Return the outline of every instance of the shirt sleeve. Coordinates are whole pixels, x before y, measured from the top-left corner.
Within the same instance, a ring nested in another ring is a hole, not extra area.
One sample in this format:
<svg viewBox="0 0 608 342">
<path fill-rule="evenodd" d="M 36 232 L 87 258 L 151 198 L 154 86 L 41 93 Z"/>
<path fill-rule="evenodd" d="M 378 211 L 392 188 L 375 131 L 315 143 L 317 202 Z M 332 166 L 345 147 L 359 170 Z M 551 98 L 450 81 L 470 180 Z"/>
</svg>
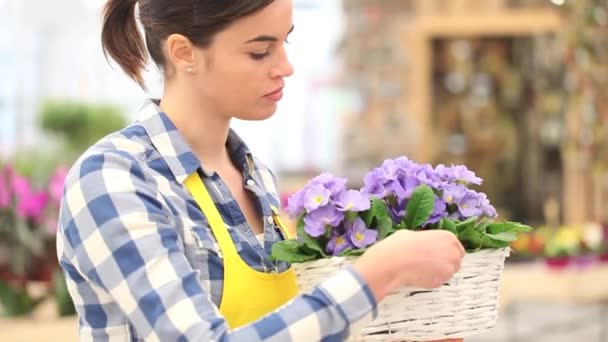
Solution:
<svg viewBox="0 0 608 342">
<path fill-rule="evenodd" d="M 350 268 L 341 271 L 309 293 L 300 295 L 282 307 L 251 324 L 232 331 L 199 282 L 198 274 L 190 265 L 184 253 L 183 245 L 165 199 L 159 194 L 153 178 L 146 175 L 144 170 L 136 160 L 118 153 L 100 153 L 87 156 L 71 171 L 66 184 L 60 222 L 58 251 L 69 282 L 87 282 L 104 294 L 70 292 L 83 307 L 98 305 L 99 297 L 107 297 L 112 301 L 139 336 L 147 340 L 172 341 L 283 341 L 344 340 L 351 334 L 354 326 L 375 316 L 376 302 L 369 288 L 357 272 Z M 90 322 L 99 327 L 113 318 L 106 316 L 106 321 Z M 79 312 L 81 321 L 91 318 Z"/>
</svg>

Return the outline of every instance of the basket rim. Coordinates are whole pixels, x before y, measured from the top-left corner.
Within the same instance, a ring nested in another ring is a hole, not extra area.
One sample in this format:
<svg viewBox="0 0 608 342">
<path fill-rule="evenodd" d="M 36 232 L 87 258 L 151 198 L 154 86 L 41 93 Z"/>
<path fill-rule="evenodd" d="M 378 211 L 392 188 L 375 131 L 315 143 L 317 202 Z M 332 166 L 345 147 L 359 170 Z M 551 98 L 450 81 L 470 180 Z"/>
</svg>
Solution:
<svg viewBox="0 0 608 342">
<path fill-rule="evenodd" d="M 338 263 L 344 261 L 354 261 L 361 257 L 359 256 L 329 256 L 322 258 L 301 262 L 291 263 L 291 267 L 301 267 L 304 265 L 312 266 L 310 265 L 317 265 L 331 264 Z M 466 252 L 464 259 L 469 259 L 478 257 L 491 256 L 501 256 L 508 257 L 513 250 L 509 247 L 505 247 L 501 248 L 487 248 L 472 252 Z"/>
</svg>

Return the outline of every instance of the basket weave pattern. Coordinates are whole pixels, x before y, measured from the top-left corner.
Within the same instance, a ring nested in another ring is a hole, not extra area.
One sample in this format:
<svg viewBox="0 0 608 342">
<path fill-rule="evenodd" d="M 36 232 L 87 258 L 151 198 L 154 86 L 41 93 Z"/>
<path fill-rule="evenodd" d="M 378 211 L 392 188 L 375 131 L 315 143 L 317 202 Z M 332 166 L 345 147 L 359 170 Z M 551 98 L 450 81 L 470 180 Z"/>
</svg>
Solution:
<svg viewBox="0 0 608 342">
<path fill-rule="evenodd" d="M 508 247 L 500 249 L 487 249 L 467 254 L 464 258 L 460 270 L 448 283 L 437 289 L 429 290 L 410 288 L 402 288 L 389 294 L 378 304 L 378 317 L 364 328 L 353 340 L 362 341 L 420 341 L 449 338 L 462 338 L 486 331 L 495 326 L 498 314 L 498 297 L 500 278 L 504 265 L 504 261 L 511 251 Z M 338 270 L 355 261 L 357 257 L 332 257 L 293 265 L 301 292 L 307 292 L 328 278 Z"/>
</svg>

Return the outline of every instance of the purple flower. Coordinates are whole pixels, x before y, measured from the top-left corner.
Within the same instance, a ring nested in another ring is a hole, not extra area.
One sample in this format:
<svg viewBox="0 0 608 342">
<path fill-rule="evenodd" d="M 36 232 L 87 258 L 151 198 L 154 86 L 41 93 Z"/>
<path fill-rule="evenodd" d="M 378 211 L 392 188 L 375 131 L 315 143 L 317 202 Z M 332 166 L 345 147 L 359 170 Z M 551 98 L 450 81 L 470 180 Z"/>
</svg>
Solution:
<svg viewBox="0 0 608 342">
<path fill-rule="evenodd" d="M 407 176 L 403 177 L 402 182 L 402 184 L 405 190 L 406 190 L 403 196 L 404 197 L 399 197 L 397 198 L 404 199 L 409 199 L 412 195 L 415 190 L 421 183 L 419 179 L 413 176 Z"/>
<path fill-rule="evenodd" d="M 420 184 L 424 184 L 434 188 L 438 187 L 441 184 L 441 180 L 439 176 L 435 171 L 430 164 L 426 164 L 420 166 L 416 171 L 416 177 Z"/>
<path fill-rule="evenodd" d="M 442 179 L 435 171 L 430 164 L 419 165 L 404 157 L 393 159 L 386 159 L 381 166 L 373 170 L 367 174 L 364 180 L 364 192 L 368 193 L 381 198 L 394 194 L 397 198 L 404 199 L 410 198 L 413 192 L 419 185 L 424 184 L 436 188 L 442 183 Z"/>
<path fill-rule="evenodd" d="M 443 218 L 447 217 L 448 213 L 446 210 L 447 208 L 446 203 L 440 198 L 436 196 L 433 213 L 432 213 L 430 218 L 429 219 L 425 224 L 433 224 L 438 222 Z"/>
<path fill-rule="evenodd" d="M 291 218 L 295 218 L 304 213 L 305 208 L 304 207 L 304 199 L 305 189 L 301 189 L 289 197 L 287 201 L 287 212 Z"/>
<path fill-rule="evenodd" d="M 331 193 L 329 189 L 320 184 L 314 184 L 308 187 L 307 187 L 304 193 L 304 206 L 308 213 L 312 212 L 320 207 L 327 205 L 329 202 Z"/>
<path fill-rule="evenodd" d="M 393 180 L 396 180 L 402 170 L 399 164 L 394 161 L 395 160 L 388 159 L 383 162 L 383 163 L 379 169 L 381 179 L 385 182 Z"/>
<path fill-rule="evenodd" d="M 337 177 L 329 173 L 323 173 L 318 176 L 314 178 L 310 181 L 310 185 L 321 185 L 327 189 L 332 193 L 330 194 L 336 194 L 340 192 L 346 188 L 347 180 L 346 178 Z"/>
<path fill-rule="evenodd" d="M 448 204 L 456 203 L 461 201 L 467 193 L 467 189 L 464 185 L 458 184 L 447 184 L 443 189 L 443 200 Z"/>
<path fill-rule="evenodd" d="M 326 205 L 330 202 L 332 196 L 341 192 L 346 188 L 347 179 L 336 177 L 328 173 L 323 173 L 308 182 L 306 186 L 288 198 L 287 203 L 287 210 L 290 217 L 295 218 L 305 213 L 305 211 L 310 213 L 320 207 Z"/>
<path fill-rule="evenodd" d="M 466 166 L 462 165 L 456 165 L 458 166 L 454 166 L 455 171 L 457 180 L 458 182 L 466 184 L 472 184 L 481 185 L 482 183 L 482 179 L 476 176 L 475 173 L 467 169 Z"/>
<path fill-rule="evenodd" d="M 482 178 L 476 177 L 475 173 L 467 169 L 466 166 L 460 165 L 447 167 L 442 164 L 436 165 L 435 171 L 440 178 L 444 181 L 450 182 L 454 182 L 467 185 L 467 184 L 471 184 L 482 185 Z"/>
<path fill-rule="evenodd" d="M 406 157 L 405 156 L 401 156 L 394 159 L 393 158 L 394 163 L 398 165 L 401 170 L 410 170 L 415 168 L 417 164 Z"/>
<path fill-rule="evenodd" d="M 351 223 L 347 223 L 347 236 L 349 240 L 352 245 L 358 248 L 364 248 L 376 242 L 378 232 L 375 230 L 368 229 L 365 225 L 364 221 L 358 217 Z"/>
<path fill-rule="evenodd" d="M 471 190 L 467 190 L 467 192 L 461 200 L 456 203 L 460 212 L 463 216 L 467 218 L 475 216 L 482 216 L 483 212 L 480 206 L 480 200 L 479 196 L 476 192 Z"/>
<path fill-rule="evenodd" d="M 387 182 L 384 188 L 386 194 L 382 197 L 386 197 L 388 195 L 394 194 L 397 198 L 402 199 L 404 199 L 408 197 L 408 193 L 410 197 L 411 195 L 411 190 L 408 192 L 407 188 L 404 184 L 398 180 L 389 180 L 391 181 Z M 404 177 L 399 177 L 402 178 Z"/>
<path fill-rule="evenodd" d="M 310 236 L 314 237 L 318 237 L 324 234 L 326 229 L 324 228 L 328 225 L 334 227 L 338 226 L 344 218 L 344 213 L 338 210 L 332 205 L 326 205 L 311 212 L 304 217 L 305 230 Z"/>
<path fill-rule="evenodd" d="M 485 216 L 491 218 L 495 218 L 497 215 L 496 209 L 490 204 L 486 194 L 467 189 L 464 196 L 454 201 L 458 207 L 459 215 L 455 215 L 458 213 L 454 213 L 449 217 L 458 219 L 463 218 L 467 218 L 475 216 L 480 217 Z"/>
<path fill-rule="evenodd" d="M 344 190 L 337 195 L 334 201 L 337 208 L 342 211 L 348 211 L 359 212 L 367 210 L 370 208 L 370 200 L 368 195 L 364 194 L 359 191 L 355 190 Z"/>
<path fill-rule="evenodd" d="M 337 235 L 333 235 L 326 246 L 326 251 L 331 254 L 335 256 L 338 255 L 345 250 L 353 247 L 345 235 L 339 235 L 335 234 Z"/>
<path fill-rule="evenodd" d="M 485 193 L 479 193 L 479 203 L 480 207 L 482 210 L 484 215 L 490 218 L 496 218 L 497 214 L 497 212 L 495 208 L 491 205 L 487 196 Z"/>
<path fill-rule="evenodd" d="M 364 178 L 364 185 L 360 192 L 378 198 L 384 198 L 388 194 L 388 190 L 384 187 L 384 183 L 380 174 L 381 170 L 377 168 L 368 173 Z"/>
<path fill-rule="evenodd" d="M 402 222 L 406 214 L 405 209 L 407 205 L 407 200 L 398 200 L 396 204 L 397 205 L 390 206 L 388 207 L 390 215 L 394 224 L 397 225 Z"/>
</svg>

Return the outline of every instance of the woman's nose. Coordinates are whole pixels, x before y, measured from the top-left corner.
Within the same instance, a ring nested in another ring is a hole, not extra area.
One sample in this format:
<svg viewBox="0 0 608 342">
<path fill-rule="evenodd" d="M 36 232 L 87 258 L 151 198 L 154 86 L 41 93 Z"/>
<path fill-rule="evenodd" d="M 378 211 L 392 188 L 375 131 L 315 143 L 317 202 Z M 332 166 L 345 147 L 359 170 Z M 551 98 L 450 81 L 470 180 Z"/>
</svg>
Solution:
<svg viewBox="0 0 608 342">
<path fill-rule="evenodd" d="M 278 63 L 272 70 L 272 78 L 281 77 L 287 77 L 291 76 L 294 72 L 294 69 L 287 56 L 285 49 L 283 48 L 279 58 Z"/>
</svg>

